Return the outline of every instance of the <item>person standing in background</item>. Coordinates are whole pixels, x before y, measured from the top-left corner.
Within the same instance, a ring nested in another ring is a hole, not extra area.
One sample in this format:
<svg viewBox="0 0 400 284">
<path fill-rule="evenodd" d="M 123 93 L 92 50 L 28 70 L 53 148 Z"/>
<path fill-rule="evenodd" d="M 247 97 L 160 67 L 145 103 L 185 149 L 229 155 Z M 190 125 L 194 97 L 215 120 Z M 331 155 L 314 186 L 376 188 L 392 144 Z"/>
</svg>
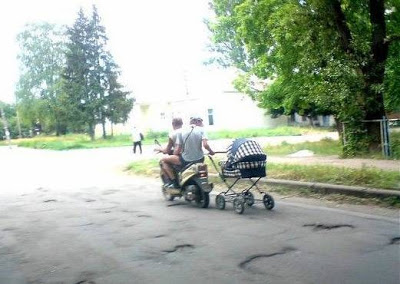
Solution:
<svg viewBox="0 0 400 284">
<path fill-rule="evenodd" d="M 134 126 L 133 129 L 132 133 L 133 149 L 133 153 L 136 154 L 136 147 L 139 146 L 140 154 L 142 154 L 142 145 L 141 141 L 143 136 L 141 132 L 138 130 L 136 126 Z"/>
</svg>

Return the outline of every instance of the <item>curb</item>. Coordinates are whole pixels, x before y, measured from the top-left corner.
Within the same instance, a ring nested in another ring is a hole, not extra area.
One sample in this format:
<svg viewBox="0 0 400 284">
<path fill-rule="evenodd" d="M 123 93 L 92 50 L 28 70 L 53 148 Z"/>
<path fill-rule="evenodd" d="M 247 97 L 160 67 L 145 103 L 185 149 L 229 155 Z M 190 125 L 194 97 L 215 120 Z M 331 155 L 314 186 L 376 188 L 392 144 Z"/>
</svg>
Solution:
<svg viewBox="0 0 400 284">
<path fill-rule="evenodd" d="M 400 191 L 394 190 L 389 190 L 383 189 L 362 187 L 341 185 L 328 184 L 324 183 L 310 182 L 295 181 L 289 180 L 271 179 L 258 181 L 265 184 L 276 185 L 283 185 L 293 187 L 298 187 L 307 188 L 326 194 L 333 193 L 337 193 L 351 195 L 359 197 L 380 197 L 378 198 L 394 197 L 400 200 Z M 208 175 L 218 177 L 218 174 L 210 174 Z"/>
</svg>

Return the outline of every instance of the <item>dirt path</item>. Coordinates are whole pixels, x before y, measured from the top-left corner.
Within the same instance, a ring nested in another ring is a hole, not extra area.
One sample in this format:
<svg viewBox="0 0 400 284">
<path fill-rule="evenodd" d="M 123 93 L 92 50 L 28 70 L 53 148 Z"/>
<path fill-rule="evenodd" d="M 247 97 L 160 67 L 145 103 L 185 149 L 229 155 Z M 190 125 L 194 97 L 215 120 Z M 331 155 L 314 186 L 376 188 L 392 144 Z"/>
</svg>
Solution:
<svg viewBox="0 0 400 284">
<path fill-rule="evenodd" d="M 358 168 L 369 167 L 373 167 L 386 170 L 400 171 L 400 161 L 396 160 L 360 159 L 361 158 L 349 159 L 342 159 L 335 155 L 330 156 L 305 156 L 301 157 L 279 156 L 268 156 L 268 162 L 280 163 L 297 164 L 311 165 L 315 164 L 328 165 L 340 167 Z M 294 144 L 306 142 L 315 142 L 325 138 L 336 140 L 338 140 L 338 136 L 337 132 L 326 132 L 328 133 L 311 134 L 307 135 L 293 136 L 263 137 L 252 138 L 264 146 L 269 145 L 274 146 L 279 145 L 283 142 L 286 142 L 290 144 Z M 224 151 L 228 145 L 232 142 L 232 139 L 222 139 L 220 140 L 211 140 L 210 143 L 215 150 Z"/>
<path fill-rule="evenodd" d="M 327 165 L 341 167 L 355 168 L 360 169 L 364 167 L 383 169 L 382 170 L 400 171 L 400 161 L 396 160 L 387 160 L 365 159 L 342 159 L 337 156 L 322 156 L 300 157 L 286 157 L 288 156 L 281 157 L 273 156 L 269 156 L 268 159 L 269 162 L 278 163 L 296 164 L 309 165 Z"/>
</svg>

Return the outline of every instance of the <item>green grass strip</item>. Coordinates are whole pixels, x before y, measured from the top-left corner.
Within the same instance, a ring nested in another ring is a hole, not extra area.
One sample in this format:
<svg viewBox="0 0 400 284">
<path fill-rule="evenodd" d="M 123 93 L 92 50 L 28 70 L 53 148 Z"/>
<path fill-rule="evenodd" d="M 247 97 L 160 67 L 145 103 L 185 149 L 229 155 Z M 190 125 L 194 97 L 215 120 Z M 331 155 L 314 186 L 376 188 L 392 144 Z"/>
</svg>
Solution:
<svg viewBox="0 0 400 284">
<path fill-rule="evenodd" d="M 375 168 L 365 167 L 358 169 L 354 169 L 342 167 L 319 165 L 298 165 L 286 164 L 268 163 L 267 168 L 267 172 L 268 178 L 299 181 L 316 182 L 343 185 L 400 190 L 400 172 L 396 171 L 388 171 Z M 133 174 L 152 176 L 157 176 L 159 172 L 158 161 L 157 159 L 132 162 L 125 169 Z M 216 173 L 215 169 L 207 159 L 210 174 L 211 173 Z"/>
</svg>

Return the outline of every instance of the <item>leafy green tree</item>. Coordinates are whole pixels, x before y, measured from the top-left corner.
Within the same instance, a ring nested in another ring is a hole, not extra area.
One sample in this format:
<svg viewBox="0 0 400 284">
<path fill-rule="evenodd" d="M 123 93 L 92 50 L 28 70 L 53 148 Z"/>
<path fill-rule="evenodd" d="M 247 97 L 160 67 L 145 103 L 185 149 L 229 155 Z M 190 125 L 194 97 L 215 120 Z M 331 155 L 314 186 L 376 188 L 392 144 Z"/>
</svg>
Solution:
<svg viewBox="0 0 400 284">
<path fill-rule="evenodd" d="M 67 99 L 71 108 L 70 113 L 71 122 L 77 125 L 84 123 L 87 125 L 87 130 L 91 138 L 94 139 L 96 124 L 100 123 L 103 127 L 103 137 L 106 137 L 105 125 L 107 118 L 113 122 L 126 121 L 126 118 L 132 107 L 132 99 L 128 98 L 129 92 L 122 91 L 122 85 L 118 83 L 119 70 L 113 59 L 112 55 L 106 50 L 107 38 L 104 27 L 100 23 L 100 18 L 94 5 L 91 19 L 86 17 L 82 9 L 78 12 L 78 17 L 72 27 L 68 29 L 68 33 L 70 40 L 68 44 L 67 59 L 67 63 L 64 73 L 64 83 Z"/>
<path fill-rule="evenodd" d="M 31 124 L 26 124 L 20 123 L 17 113 L 17 109 L 15 105 L 16 104 L 8 104 L 1 101 L 0 102 L 0 110 L 2 109 L 4 112 L 5 119 L 10 133 L 11 138 L 17 138 L 21 135 L 20 134 L 24 137 L 26 137 L 30 135 Z M 5 136 L 4 122 L 3 121 L 2 112 L 0 111 L 0 140 L 2 140 Z M 20 132 L 21 129 L 21 134 Z"/>
<path fill-rule="evenodd" d="M 20 48 L 20 53 L 18 57 L 21 64 L 21 75 L 18 81 L 16 95 L 17 103 L 23 121 L 32 125 L 39 121 L 46 132 L 51 132 L 55 130 L 57 135 L 66 133 L 66 121 L 65 110 L 59 101 L 62 91 L 60 86 L 61 72 L 63 68 L 65 60 L 65 40 L 63 28 L 47 23 L 41 23 L 39 24 L 27 24 L 22 32 L 18 34 L 17 38 Z"/>
<path fill-rule="evenodd" d="M 128 119 L 134 103 L 134 99 L 129 97 L 131 93 L 123 90 L 123 86 L 118 82 L 118 77 L 120 74 L 118 67 L 112 60 L 107 60 L 105 71 L 106 76 L 107 80 L 107 89 L 105 93 L 105 104 L 103 108 L 103 115 L 110 121 L 111 125 L 121 123 L 125 123 Z M 104 130 L 104 123 L 103 128 Z"/>
<path fill-rule="evenodd" d="M 215 20 L 208 23 L 209 28 L 213 32 L 214 50 L 223 53 L 216 60 L 224 64 L 237 67 L 244 71 L 244 75 L 236 82 L 238 88 L 251 94 L 263 107 L 275 111 L 281 111 L 287 114 L 296 111 L 302 114 L 314 113 L 332 113 L 338 121 L 346 123 L 346 139 L 347 143 L 344 147 L 344 154 L 353 155 L 363 150 L 376 148 L 379 142 L 379 124 L 361 122 L 365 120 L 381 119 L 386 113 L 384 100 L 392 102 L 392 109 L 399 105 L 398 94 L 399 54 L 400 21 L 398 0 L 258 0 L 214 0 L 211 5 L 216 15 Z M 252 88 L 254 78 L 258 80 L 269 79 L 273 82 L 269 87 L 259 91 Z"/>
</svg>

